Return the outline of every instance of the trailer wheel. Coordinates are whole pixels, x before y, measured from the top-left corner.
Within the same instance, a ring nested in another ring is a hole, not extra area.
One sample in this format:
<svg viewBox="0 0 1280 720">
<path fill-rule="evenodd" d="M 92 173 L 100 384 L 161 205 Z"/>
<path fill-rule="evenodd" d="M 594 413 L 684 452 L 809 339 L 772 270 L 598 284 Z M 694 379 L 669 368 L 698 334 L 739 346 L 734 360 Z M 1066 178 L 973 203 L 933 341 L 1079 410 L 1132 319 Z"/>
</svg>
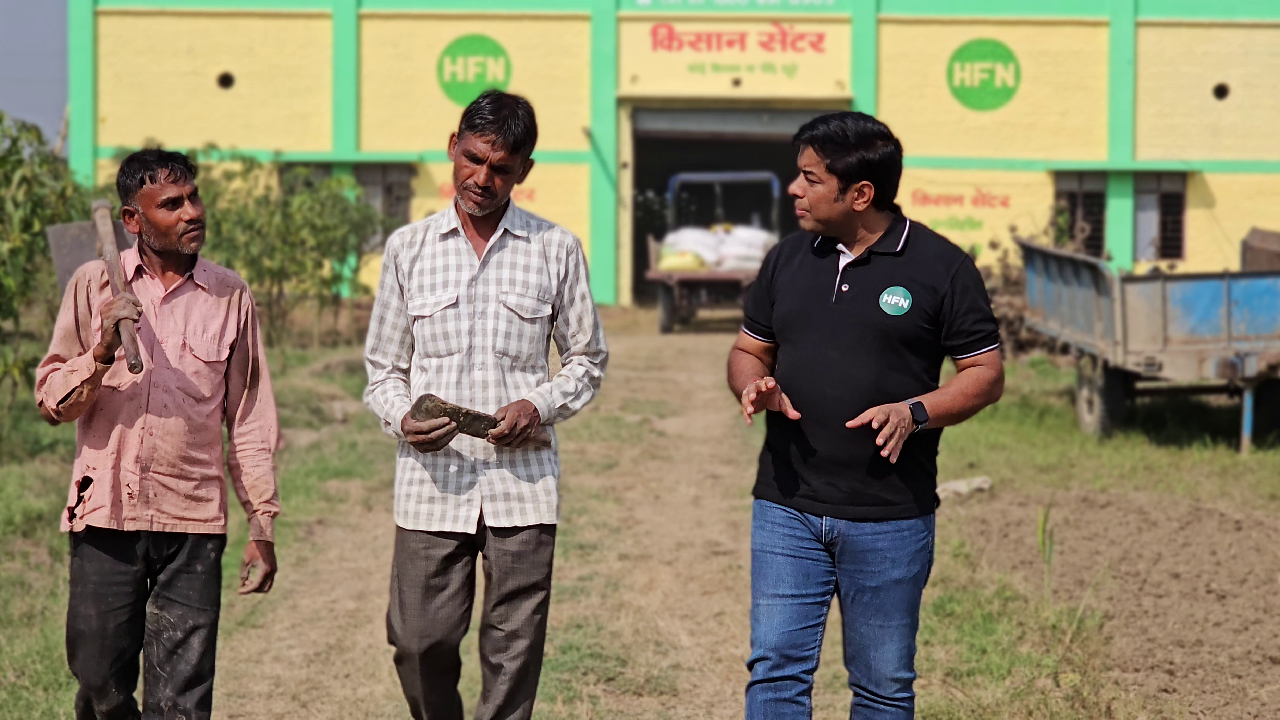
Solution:
<svg viewBox="0 0 1280 720">
<path fill-rule="evenodd" d="M 677 312 L 674 288 L 666 283 L 658 286 L 658 302 L 659 318 L 658 329 L 661 334 L 668 334 L 672 332 L 677 320 Z"/>
<path fill-rule="evenodd" d="M 1126 372 L 1107 366 L 1105 362 L 1086 354 L 1077 361 L 1076 407 L 1079 426 L 1083 432 L 1098 437 L 1107 437 L 1119 426 L 1123 419 L 1132 388 L 1131 376 Z"/>
</svg>

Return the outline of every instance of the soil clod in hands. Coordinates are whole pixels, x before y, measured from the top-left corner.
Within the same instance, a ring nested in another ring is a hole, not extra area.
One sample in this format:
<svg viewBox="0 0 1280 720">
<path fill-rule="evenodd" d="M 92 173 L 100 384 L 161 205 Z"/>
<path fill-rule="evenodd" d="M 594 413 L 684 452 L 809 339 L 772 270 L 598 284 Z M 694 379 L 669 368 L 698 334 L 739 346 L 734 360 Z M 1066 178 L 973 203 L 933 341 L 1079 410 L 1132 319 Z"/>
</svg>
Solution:
<svg viewBox="0 0 1280 720">
<path fill-rule="evenodd" d="M 496 417 L 447 402 L 430 392 L 419 397 L 410 410 L 410 415 L 413 420 L 420 421 L 446 417 L 456 423 L 461 434 L 479 438 L 487 438 L 489 432 L 500 424 Z"/>
</svg>

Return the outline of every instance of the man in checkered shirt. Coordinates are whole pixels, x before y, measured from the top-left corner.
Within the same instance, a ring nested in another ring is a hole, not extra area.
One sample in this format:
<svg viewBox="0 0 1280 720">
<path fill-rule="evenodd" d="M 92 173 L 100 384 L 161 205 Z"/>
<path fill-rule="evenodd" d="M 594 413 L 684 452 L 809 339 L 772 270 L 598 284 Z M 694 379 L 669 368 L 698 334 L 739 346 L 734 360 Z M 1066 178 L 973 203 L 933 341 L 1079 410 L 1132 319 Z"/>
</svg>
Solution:
<svg viewBox="0 0 1280 720">
<path fill-rule="evenodd" d="M 467 107 L 449 144 L 456 198 L 449 208 L 399 230 L 388 239 L 366 347 L 367 386 L 365 402 L 399 440 L 394 512 L 397 525 L 387 626 L 402 687 L 414 719 L 462 720 L 459 645 L 469 625 L 474 597 L 477 552 L 484 556 L 485 594 L 479 641 L 483 686 L 475 718 L 528 719 L 531 715 L 543 657 L 558 509 L 559 462 L 555 447 L 538 442 L 538 436 L 564 420 L 583 408 L 597 393 L 609 355 L 589 288 L 585 257 L 577 238 L 563 228 L 515 207 L 509 196 L 531 171 L 537 132 L 533 107 L 522 97 L 489 90 Z M 458 434 L 458 425 L 447 419 L 415 421 L 407 416 L 413 401 L 425 393 L 496 416 L 502 422 L 485 440 Z M 561 352 L 562 368 L 551 378 L 548 363 L 550 338 Z"/>
</svg>

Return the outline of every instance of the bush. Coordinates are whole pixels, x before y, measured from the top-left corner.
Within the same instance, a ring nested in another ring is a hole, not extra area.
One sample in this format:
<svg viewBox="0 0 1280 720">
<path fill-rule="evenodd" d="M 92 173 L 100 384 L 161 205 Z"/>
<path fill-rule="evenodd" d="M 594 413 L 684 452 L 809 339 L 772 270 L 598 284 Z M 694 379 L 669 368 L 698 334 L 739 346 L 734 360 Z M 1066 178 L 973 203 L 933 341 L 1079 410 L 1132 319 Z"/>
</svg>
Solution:
<svg viewBox="0 0 1280 720">
<path fill-rule="evenodd" d="M 311 168 L 264 163 L 240 157 L 232 162 L 213 165 L 199 181 L 208 210 L 208 257 L 239 272 L 252 288 L 268 345 L 277 346 L 284 340 L 287 320 L 298 303 L 312 300 L 321 308 L 336 306 L 344 297 L 369 293 L 355 278 L 356 263 L 369 238 L 380 233 L 384 220 L 378 212 L 361 200 L 359 187 L 350 176 L 326 176 Z"/>
<path fill-rule="evenodd" d="M 53 317 L 59 300 L 45 233 L 46 226 L 88 217 L 88 194 L 74 182 L 70 169 L 58 150 L 49 146 L 38 127 L 0 113 L 0 444 L 4 443 L 18 391 L 29 384 L 39 356 L 32 348 L 32 339 L 23 324 L 24 317 Z"/>
</svg>

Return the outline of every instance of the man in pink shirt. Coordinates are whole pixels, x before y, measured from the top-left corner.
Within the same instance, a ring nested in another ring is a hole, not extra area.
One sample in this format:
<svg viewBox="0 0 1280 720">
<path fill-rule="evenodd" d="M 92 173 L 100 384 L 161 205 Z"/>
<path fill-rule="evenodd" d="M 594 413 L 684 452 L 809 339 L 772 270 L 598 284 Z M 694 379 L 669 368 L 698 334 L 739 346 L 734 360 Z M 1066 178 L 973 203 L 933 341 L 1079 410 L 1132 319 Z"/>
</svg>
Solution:
<svg viewBox="0 0 1280 720">
<path fill-rule="evenodd" d="M 116 177 L 123 225 L 140 240 L 120 255 L 128 291 L 112 298 L 104 262 L 95 260 L 79 268 L 66 290 L 48 353 L 37 370 L 36 399 L 43 416 L 52 423 L 77 422 L 77 449 L 68 501 L 60 523 L 71 536 L 70 595 L 66 636 L 68 663 L 78 682 L 76 720 L 103 720 L 176 717 L 194 720 L 210 718 L 227 510 L 222 428 L 227 430 L 226 462 L 238 500 L 248 514 L 250 539 L 245 548 L 239 593 L 269 592 L 276 572 L 272 529 L 279 508 L 272 459 L 278 436 L 276 410 L 255 308 L 247 285 L 233 272 L 198 257 L 205 240 L 205 211 L 195 183 L 196 169 L 185 155 L 148 149 L 125 158 Z M 134 320 L 145 370 L 133 376 L 124 365 L 118 322 Z M 141 712 L 133 697 L 139 676 L 139 651 L 144 659 L 144 694 Z"/>
</svg>

